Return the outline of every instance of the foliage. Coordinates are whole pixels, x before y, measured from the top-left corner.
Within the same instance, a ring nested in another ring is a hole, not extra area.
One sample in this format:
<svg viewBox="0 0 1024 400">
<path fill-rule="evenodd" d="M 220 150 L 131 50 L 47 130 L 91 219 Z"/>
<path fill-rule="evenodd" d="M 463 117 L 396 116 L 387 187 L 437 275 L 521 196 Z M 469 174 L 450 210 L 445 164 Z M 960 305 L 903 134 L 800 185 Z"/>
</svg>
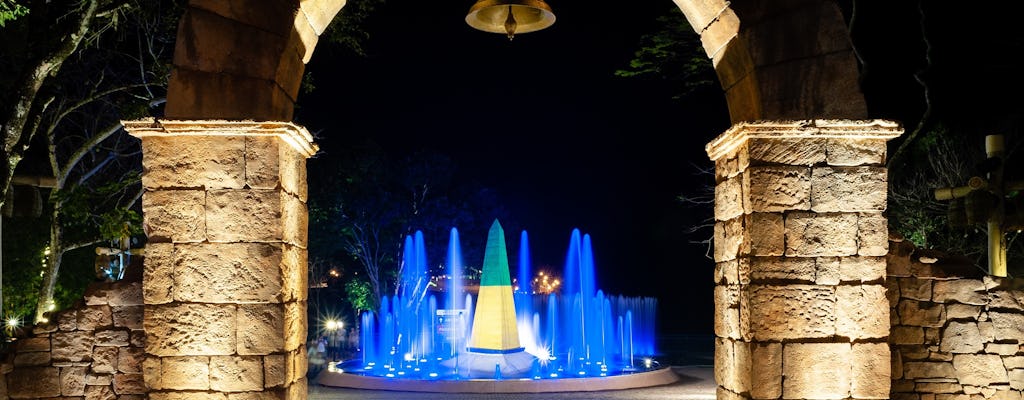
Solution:
<svg viewBox="0 0 1024 400">
<path fill-rule="evenodd" d="M 331 259 L 342 268 L 347 279 L 356 279 L 369 290 L 369 299 L 354 298 L 368 293 L 359 286 L 360 292 L 346 294 L 354 308 L 375 310 L 383 297 L 398 292 L 404 239 L 419 230 L 424 233 L 431 272 L 436 272 L 443 262 L 451 228 L 457 227 L 466 239 L 478 237 L 480 242 L 463 241 L 465 260 L 475 260 L 472 255 L 475 247 L 482 253 L 486 230 L 493 219 L 506 217 L 493 192 L 472 182 L 458 187 L 451 183 L 457 167 L 447 156 L 423 150 L 395 160 L 374 142 L 366 141 L 342 147 L 346 150 L 329 158 L 310 160 L 310 186 L 310 257 Z M 424 286 L 408 291 L 422 293 Z"/>
<path fill-rule="evenodd" d="M 677 99 L 687 96 L 698 90 L 712 87 L 717 81 L 714 69 L 701 44 L 699 36 L 693 30 L 678 7 L 672 6 L 667 13 L 657 18 L 656 22 L 657 30 L 642 36 L 639 42 L 639 49 L 635 51 L 634 58 L 630 60 L 628 68 L 614 71 L 616 76 L 627 78 L 640 78 L 667 81 L 674 87 L 678 87 L 680 92 L 673 96 Z"/>
<path fill-rule="evenodd" d="M 0 28 L 5 27 L 7 22 L 12 21 L 20 17 L 28 14 L 29 10 L 25 7 L 14 0 L 0 0 Z"/>
<path fill-rule="evenodd" d="M 987 233 L 984 224 L 959 228 L 951 226 L 948 215 L 950 201 L 936 200 L 934 190 L 940 188 L 964 186 L 972 176 L 985 177 L 984 171 L 978 170 L 986 157 L 983 144 L 971 137 L 955 133 L 939 124 L 935 129 L 923 132 L 907 151 L 905 157 L 918 167 L 890 169 L 888 211 L 890 230 L 898 233 L 919 248 L 938 249 L 973 259 L 979 268 L 987 271 Z M 1007 256 L 1010 275 L 1024 276 L 1024 247 L 1020 246 L 1019 232 L 1008 232 L 1007 237 L 1009 243 Z M 1015 161 L 1008 153 L 1006 170 L 1011 172 Z"/>
<path fill-rule="evenodd" d="M 355 315 L 359 315 L 365 311 L 375 310 L 375 304 L 373 300 L 372 291 L 368 282 L 361 279 L 351 279 L 345 283 L 344 287 L 346 299 L 351 305 Z"/>
<path fill-rule="evenodd" d="M 342 48 L 359 56 L 366 56 L 365 44 L 370 38 L 370 32 L 365 29 L 367 21 L 378 8 L 385 3 L 385 0 L 353 0 L 347 2 L 338 14 L 332 21 L 325 32 L 326 42 L 338 45 Z"/>
</svg>

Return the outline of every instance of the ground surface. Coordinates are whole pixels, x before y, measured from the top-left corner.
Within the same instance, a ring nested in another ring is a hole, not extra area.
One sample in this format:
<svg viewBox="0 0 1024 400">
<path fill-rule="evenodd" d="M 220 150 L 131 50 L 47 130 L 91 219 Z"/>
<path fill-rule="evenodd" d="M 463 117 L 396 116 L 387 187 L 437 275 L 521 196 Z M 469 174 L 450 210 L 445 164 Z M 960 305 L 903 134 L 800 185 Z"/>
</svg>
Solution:
<svg viewBox="0 0 1024 400">
<path fill-rule="evenodd" d="M 490 394 L 468 393 L 457 394 L 445 393 L 427 393 L 363 390 L 329 387 L 310 384 L 308 400 L 405 400 L 430 399 L 463 400 L 511 399 L 528 400 L 535 399 L 556 400 L 569 399 L 578 400 L 582 399 L 605 400 L 644 400 L 667 399 L 681 400 L 692 399 L 715 399 L 716 385 L 713 378 L 713 367 L 706 365 L 696 366 L 676 366 L 671 368 L 680 376 L 680 380 L 673 384 L 654 387 L 612 391 L 588 392 L 536 393 L 504 393 Z"/>
</svg>

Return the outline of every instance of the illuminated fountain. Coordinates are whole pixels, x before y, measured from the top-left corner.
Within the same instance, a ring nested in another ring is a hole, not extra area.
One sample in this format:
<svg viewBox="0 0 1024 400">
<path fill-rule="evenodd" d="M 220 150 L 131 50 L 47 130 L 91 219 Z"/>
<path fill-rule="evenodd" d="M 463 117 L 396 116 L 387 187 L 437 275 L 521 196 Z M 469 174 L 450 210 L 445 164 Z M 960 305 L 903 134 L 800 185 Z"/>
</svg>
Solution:
<svg viewBox="0 0 1024 400">
<path fill-rule="evenodd" d="M 521 286 L 512 288 L 504 232 L 496 220 L 489 231 L 478 292 L 474 294 L 463 287 L 461 276 L 463 266 L 457 229 L 452 229 L 448 247 L 446 292 L 440 301 L 428 289 L 427 259 L 421 231 L 406 238 L 400 289 L 396 295 L 382 299 L 380 311 L 362 314 L 360 325 L 360 356 L 356 359 L 333 364 L 317 379 L 322 385 L 374 389 L 473 392 L 466 384 L 486 384 L 479 391 L 554 391 L 615 389 L 671 383 L 677 379 L 675 374 L 653 362 L 656 300 L 649 297 L 609 296 L 597 288 L 590 236 L 573 229 L 565 261 L 564 284 L 560 293 L 539 294 L 531 291 L 529 246 L 526 231 L 521 234 L 517 280 Z M 496 382 L 508 383 L 504 390 L 495 386 Z"/>
</svg>

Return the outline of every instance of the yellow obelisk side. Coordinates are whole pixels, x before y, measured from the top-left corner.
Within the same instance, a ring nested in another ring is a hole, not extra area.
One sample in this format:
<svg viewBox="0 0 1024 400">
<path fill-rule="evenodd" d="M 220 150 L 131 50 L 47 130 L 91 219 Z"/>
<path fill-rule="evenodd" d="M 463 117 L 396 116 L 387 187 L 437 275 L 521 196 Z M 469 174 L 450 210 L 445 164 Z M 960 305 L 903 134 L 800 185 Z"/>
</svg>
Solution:
<svg viewBox="0 0 1024 400">
<path fill-rule="evenodd" d="M 469 351 L 489 353 L 508 353 L 522 350 L 518 337 L 518 331 L 506 247 L 503 230 L 496 219 L 489 230 L 477 303 L 474 314 L 473 324 L 469 346 Z"/>
</svg>

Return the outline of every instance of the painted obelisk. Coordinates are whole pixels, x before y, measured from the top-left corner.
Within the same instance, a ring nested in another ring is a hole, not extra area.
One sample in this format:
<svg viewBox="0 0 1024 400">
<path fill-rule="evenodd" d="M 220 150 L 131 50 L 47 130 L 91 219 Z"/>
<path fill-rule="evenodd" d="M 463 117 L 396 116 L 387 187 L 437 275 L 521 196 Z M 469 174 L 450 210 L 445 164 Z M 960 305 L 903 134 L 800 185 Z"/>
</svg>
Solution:
<svg viewBox="0 0 1024 400">
<path fill-rule="evenodd" d="M 498 379 L 527 377 L 536 358 L 526 351 L 520 344 L 504 231 L 496 219 L 489 230 L 476 306 L 474 310 L 471 334 L 467 348 L 453 360 L 457 365 L 458 374 L 471 378 L 493 378 Z"/>
<path fill-rule="evenodd" d="M 499 222 L 495 220 L 489 231 L 485 250 L 477 303 L 474 314 L 470 342 L 468 348 L 470 352 L 499 354 L 524 351 L 519 340 L 504 232 Z"/>
</svg>

